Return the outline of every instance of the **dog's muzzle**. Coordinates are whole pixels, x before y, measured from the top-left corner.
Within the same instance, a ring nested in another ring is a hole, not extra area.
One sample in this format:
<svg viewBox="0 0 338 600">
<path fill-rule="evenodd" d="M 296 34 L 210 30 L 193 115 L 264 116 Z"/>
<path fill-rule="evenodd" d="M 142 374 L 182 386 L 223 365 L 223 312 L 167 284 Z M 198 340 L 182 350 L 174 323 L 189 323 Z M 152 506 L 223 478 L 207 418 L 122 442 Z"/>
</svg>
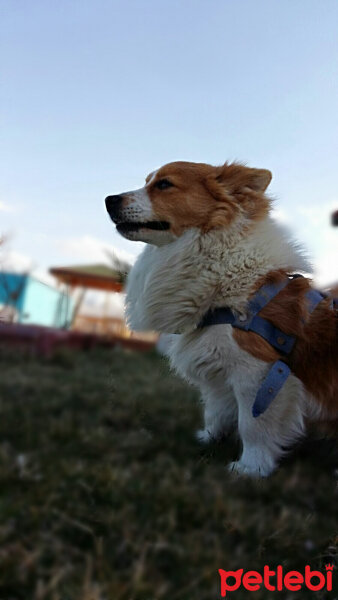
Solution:
<svg viewBox="0 0 338 600">
<path fill-rule="evenodd" d="M 161 231 L 167 231 L 170 227 L 170 223 L 163 221 L 146 221 L 142 222 L 136 221 L 128 221 L 123 218 L 122 209 L 123 195 L 112 195 L 105 198 L 106 209 L 109 215 L 116 225 L 117 229 L 121 235 L 132 232 L 136 232 L 141 229 L 147 229 Z"/>
</svg>

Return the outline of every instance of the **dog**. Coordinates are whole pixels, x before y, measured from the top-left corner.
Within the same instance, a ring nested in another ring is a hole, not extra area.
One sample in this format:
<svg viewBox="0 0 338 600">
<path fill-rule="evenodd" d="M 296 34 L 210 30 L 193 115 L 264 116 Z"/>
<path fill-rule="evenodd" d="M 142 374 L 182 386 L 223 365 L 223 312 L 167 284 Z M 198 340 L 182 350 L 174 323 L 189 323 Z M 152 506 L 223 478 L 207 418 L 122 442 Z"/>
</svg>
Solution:
<svg viewBox="0 0 338 600">
<path fill-rule="evenodd" d="M 105 201 L 107 210 L 119 233 L 129 240 L 146 242 L 146 246 L 129 274 L 126 292 L 126 312 L 128 325 L 135 331 L 153 330 L 166 334 L 168 358 L 175 371 L 200 390 L 204 406 L 204 428 L 196 434 L 202 443 L 223 438 L 236 429 L 243 445 L 240 459 L 228 465 L 232 472 L 266 478 L 274 471 L 283 455 L 305 434 L 308 422 L 330 422 L 333 429 L 338 431 L 338 320 L 330 298 L 321 296 L 310 311 L 308 300 L 313 292 L 309 278 L 290 274 L 310 272 L 311 268 L 299 245 L 291 241 L 288 232 L 270 216 L 272 202 L 266 192 L 272 177 L 270 170 L 252 168 L 236 163 L 213 166 L 204 163 L 172 162 L 151 173 L 141 189 L 107 197 Z M 274 295 L 259 312 L 260 321 L 283 334 L 279 339 L 293 339 L 293 349 L 286 355 L 258 332 L 241 326 L 248 318 L 248 308 L 256 298 L 272 288 Z M 265 406 L 257 412 L 257 397 L 263 394 L 263 400 L 275 387 L 265 387 L 285 370 L 287 378 L 273 395 L 273 400 L 264 400 Z M 228 322 L 212 323 L 213 314 L 227 310 L 237 327 Z M 206 315 L 212 315 L 206 326 L 201 326 Z M 274 372 L 274 364 L 283 368 Z"/>
</svg>

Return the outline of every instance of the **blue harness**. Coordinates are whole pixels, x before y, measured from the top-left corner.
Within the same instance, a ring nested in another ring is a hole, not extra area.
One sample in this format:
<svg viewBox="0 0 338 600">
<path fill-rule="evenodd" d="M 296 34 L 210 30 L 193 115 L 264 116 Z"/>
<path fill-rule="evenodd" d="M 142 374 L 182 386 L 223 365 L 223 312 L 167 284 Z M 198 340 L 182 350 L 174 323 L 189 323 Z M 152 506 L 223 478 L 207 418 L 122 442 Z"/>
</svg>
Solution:
<svg viewBox="0 0 338 600">
<path fill-rule="evenodd" d="M 283 332 L 266 319 L 259 316 L 260 311 L 283 289 L 294 279 L 303 275 L 296 274 L 290 276 L 278 283 L 263 285 L 248 302 L 245 320 L 242 320 L 228 308 L 218 308 L 208 311 L 199 324 L 199 328 L 212 325 L 229 324 L 236 328 L 257 333 L 286 357 L 290 354 L 296 341 L 296 337 Z M 265 412 L 284 384 L 291 372 L 289 366 L 282 360 L 277 360 L 273 364 L 258 391 L 252 409 L 252 413 L 255 418 Z M 306 294 L 308 313 L 312 313 L 320 302 L 327 296 L 319 291 L 310 289 Z M 332 299 L 332 308 L 337 308 L 337 300 Z"/>
</svg>

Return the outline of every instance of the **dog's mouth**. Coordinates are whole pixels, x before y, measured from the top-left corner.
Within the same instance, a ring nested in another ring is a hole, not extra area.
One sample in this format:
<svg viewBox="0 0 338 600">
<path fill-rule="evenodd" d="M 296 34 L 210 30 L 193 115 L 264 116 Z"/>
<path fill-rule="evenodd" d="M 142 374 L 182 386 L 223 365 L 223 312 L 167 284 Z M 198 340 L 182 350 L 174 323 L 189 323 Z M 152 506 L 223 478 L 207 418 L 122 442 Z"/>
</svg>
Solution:
<svg viewBox="0 0 338 600">
<path fill-rule="evenodd" d="M 137 232 L 141 229 L 146 229 L 158 231 L 165 231 L 169 230 L 170 226 L 169 222 L 163 221 L 134 222 L 129 222 L 121 222 L 116 225 L 118 231 L 121 233 Z"/>
</svg>

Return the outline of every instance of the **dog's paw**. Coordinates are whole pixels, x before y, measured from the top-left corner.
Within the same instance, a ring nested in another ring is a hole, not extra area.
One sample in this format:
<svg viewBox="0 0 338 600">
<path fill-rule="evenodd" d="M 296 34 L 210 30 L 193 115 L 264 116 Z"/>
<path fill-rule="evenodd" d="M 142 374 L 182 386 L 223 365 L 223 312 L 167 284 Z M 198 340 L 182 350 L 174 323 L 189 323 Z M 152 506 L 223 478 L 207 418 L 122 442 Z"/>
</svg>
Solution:
<svg viewBox="0 0 338 600">
<path fill-rule="evenodd" d="M 274 467 L 266 465 L 261 465 L 253 463 L 251 464 L 243 462 L 245 461 L 238 460 L 230 463 L 227 467 L 228 471 L 233 474 L 240 476 L 249 476 L 255 478 L 264 478 L 269 476 L 274 471 Z"/>
</svg>

